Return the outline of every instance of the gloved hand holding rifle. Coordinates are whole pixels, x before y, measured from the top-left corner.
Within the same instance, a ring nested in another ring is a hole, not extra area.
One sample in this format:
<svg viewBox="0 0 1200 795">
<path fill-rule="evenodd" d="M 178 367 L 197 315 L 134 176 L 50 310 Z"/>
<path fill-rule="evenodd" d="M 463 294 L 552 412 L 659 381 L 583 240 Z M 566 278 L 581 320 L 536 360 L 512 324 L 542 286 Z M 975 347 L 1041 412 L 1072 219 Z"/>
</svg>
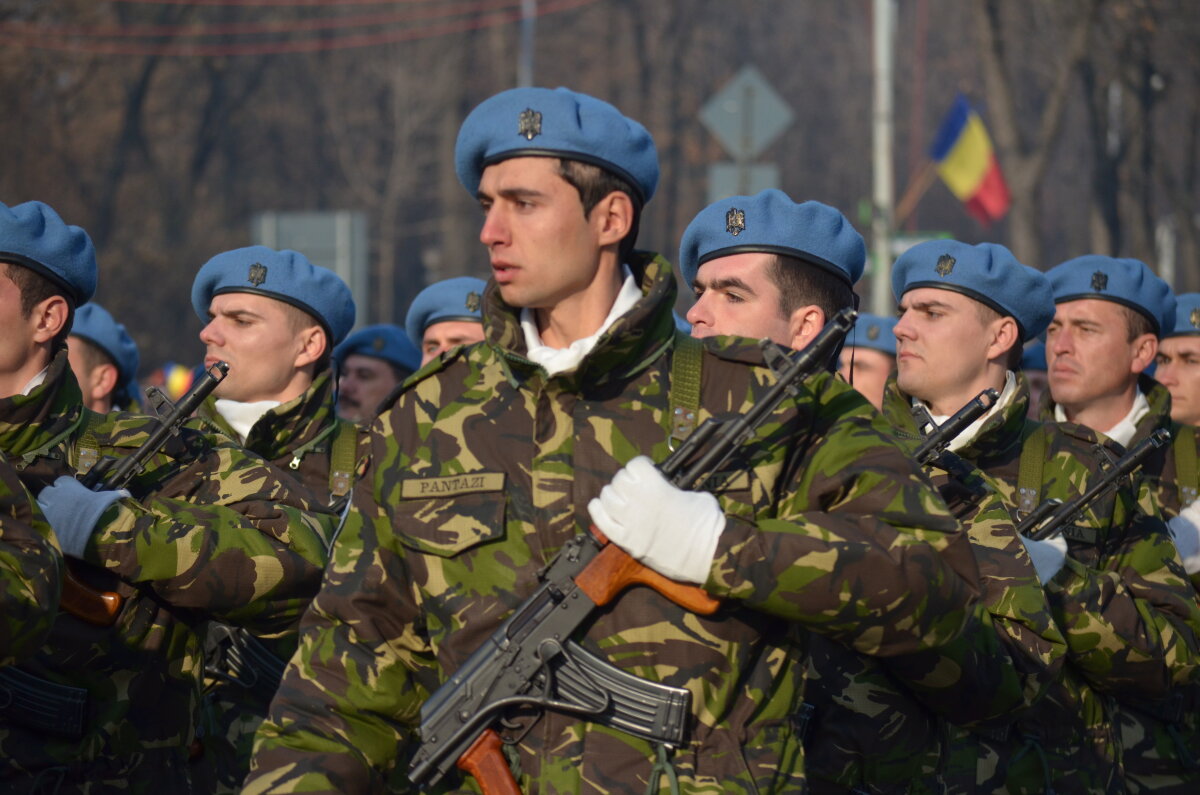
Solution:
<svg viewBox="0 0 1200 795">
<path fill-rule="evenodd" d="M 854 323 L 854 310 L 841 311 L 804 350 L 794 356 L 778 354 L 777 380 L 750 412 L 723 420 L 709 418 L 657 469 L 644 457 L 632 460 L 588 507 L 595 525 L 567 543 L 541 575 L 542 584 L 421 707 L 420 743 L 409 767 L 409 782 L 418 787 L 435 784 L 455 766 L 475 777 L 486 795 L 520 795 L 501 750 L 502 740 L 492 726 L 510 707 L 531 706 L 568 712 L 660 743 L 681 744 L 690 710 L 690 691 L 638 679 L 599 659 L 569 639 L 594 610 L 615 600 L 629 585 L 645 584 L 692 612 L 708 615 L 716 611 L 720 604 L 695 584 L 703 584 L 726 519 L 714 496 L 690 490 L 720 468 L 774 411 L 799 382 L 829 365 Z"/>
</svg>

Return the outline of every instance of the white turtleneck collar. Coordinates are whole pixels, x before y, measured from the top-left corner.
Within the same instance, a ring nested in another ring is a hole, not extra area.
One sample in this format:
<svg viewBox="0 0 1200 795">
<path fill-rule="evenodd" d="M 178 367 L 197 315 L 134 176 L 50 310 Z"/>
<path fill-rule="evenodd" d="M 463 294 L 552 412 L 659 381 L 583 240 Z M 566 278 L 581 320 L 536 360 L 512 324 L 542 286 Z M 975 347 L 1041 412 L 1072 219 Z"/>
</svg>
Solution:
<svg viewBox="0 0 1200 795">
<path fill-rule="evenodd" d="M 576 340 L 565 348 L 553 348 L 544 344 L 538 331 L 534 314 L 529 308 L 521 309 L 520 322 L 525 338 L 527 350 L 526 358 L 544 368 L 549 375 L 554 375 L 575 369 L 595 346 L 600 336 L 622 315 L 629 311 L 642 297 L 642 293 L 628 265 L 622 265 L 625 279 L 610 311 L 598 330 L 590 336 Z"/>
<path fill-rule="evenodd" d="M 1110 429 L 1099 431 L 1109 438 L 1128 448 L 1137 431 L 1137 423 L 1151 410 L 1146 397 L 1138 386 L 1134 399 L 1132 407 L 1125 417 Z M 1056 405 L 1054 410 L 1056 422 L 1068 422 L 1065 411 L 1061 405 Z"/>
<path fill-rule="evenodd" d="M 1005 410 L 1007 406 L 1011 404 L 1017 392 L 1016 379 L 1014 371 L 1006 371 L 1005 385 L 997 401 L 982 415 L 966 428 L 947 445 L 948 449 L 953 452 L 963 449 L 976 439 L 984 424 L 993 416 Z M 931 414 L 932 418 L 940 427 L 952 415 L 935 415 Z M 919 402 L 928 409 L 928 405 L 921 401 L 914 399 L 914 403 Z"/>
<path fill-rule="evenodd" d="M 23 388 L 20 393 L 21 395 L 26 396 L 30 394 L 30 393 L 44 382 L 48 373 L 49 367 L 47 366 L 32 378 Z"/>
<path fill-rule="evenodd" d="M 239 441 L 244 443 L 253 427 L 267 412 L 281 405 L 280 401 L 268 400 L 244 403 L 225 399 L 216 399 L 215 404 L 216 410 L 229 424 L 239 436 Z"/>
</svg>

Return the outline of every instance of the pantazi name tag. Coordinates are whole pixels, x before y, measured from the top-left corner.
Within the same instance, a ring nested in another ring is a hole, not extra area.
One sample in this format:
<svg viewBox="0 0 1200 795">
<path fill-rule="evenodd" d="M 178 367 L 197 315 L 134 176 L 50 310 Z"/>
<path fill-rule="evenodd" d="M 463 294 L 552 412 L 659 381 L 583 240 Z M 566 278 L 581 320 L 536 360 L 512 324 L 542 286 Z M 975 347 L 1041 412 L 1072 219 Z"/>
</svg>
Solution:
<svg viewBox="0 0 1200 795">
<path fill-rule="evenodd" d="M 407 499 L 431 497 L 444 497 L 467 493 L 500 491 L 504 488 L 505 475 L 501 471 L 492 473 L 476 473 L 434 478 L 408 479 L 401 484 L 401 497 Z"/>
</svg>

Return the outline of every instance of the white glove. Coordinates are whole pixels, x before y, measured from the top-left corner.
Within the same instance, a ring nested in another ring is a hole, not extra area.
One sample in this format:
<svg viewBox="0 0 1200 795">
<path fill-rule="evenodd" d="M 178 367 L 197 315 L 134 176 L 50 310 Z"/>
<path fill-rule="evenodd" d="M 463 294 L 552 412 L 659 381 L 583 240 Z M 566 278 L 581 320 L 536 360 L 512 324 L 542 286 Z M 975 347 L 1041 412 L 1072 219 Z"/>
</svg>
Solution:
<svg viewBox="0 0 1200 795">
<path fill-rule="evenodd" d="M 646 456 L 638 456 L 628 463 L 588 506 L 592 520 L 607 537 L 637 560 L 669 578 L 683 582 L 702 584 L 707 581 L 719 537 L 725 529 L 726 518 L 716 498 L 709 493 L 684 491 L 669 483 Z"/>
<path fill-rule="evenodd" d="M 1049 539 L 1039 541 L 1023 537 L 1021 539 L 1027 549 L 1039 578 L 1040 583 L 1044 585 L 1058 573 L 1064 565 L 1067 552 L 1067 540 L 1060 535 L 1056 535 Z"/>
<path fill-rule="evenodd" d="M 1200 571 L 1200 504 L 1193 502 L 1183 509 L 1179 515 L 1171 519 L 1167 523 L 1186 572 L 1190 575 Z"/>
</svg>

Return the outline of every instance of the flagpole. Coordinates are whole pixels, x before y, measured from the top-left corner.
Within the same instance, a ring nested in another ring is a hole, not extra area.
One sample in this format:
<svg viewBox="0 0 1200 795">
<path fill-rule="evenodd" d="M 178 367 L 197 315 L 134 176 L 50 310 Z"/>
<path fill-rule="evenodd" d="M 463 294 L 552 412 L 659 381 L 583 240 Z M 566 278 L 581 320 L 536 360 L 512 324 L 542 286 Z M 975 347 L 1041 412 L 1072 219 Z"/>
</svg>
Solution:
<svg viewBox="0 0 1200 795">
<path fill-rule="evenodd" d="M 903 226 L 918 206 L 920 201 L 937 178 L 936 165 L 932 160 L 926 159 L 922 167 L 911 179 L 895 210 L 895 224 L 897 228 Z"/>
<path fill-rule="evenodd" d="M 890 281 L 892 216 L 894 208 L 893 146 L 894 138 L 892 61 L 894 48 L 895 10 L 894 0 L 873 0 L 873 32 L 874 88 L 873 111 L 873 184 L 872 251 L 873 259 L 870 308 L 875 315 L 891 316 L 892 299 Z"/>
</svg>

